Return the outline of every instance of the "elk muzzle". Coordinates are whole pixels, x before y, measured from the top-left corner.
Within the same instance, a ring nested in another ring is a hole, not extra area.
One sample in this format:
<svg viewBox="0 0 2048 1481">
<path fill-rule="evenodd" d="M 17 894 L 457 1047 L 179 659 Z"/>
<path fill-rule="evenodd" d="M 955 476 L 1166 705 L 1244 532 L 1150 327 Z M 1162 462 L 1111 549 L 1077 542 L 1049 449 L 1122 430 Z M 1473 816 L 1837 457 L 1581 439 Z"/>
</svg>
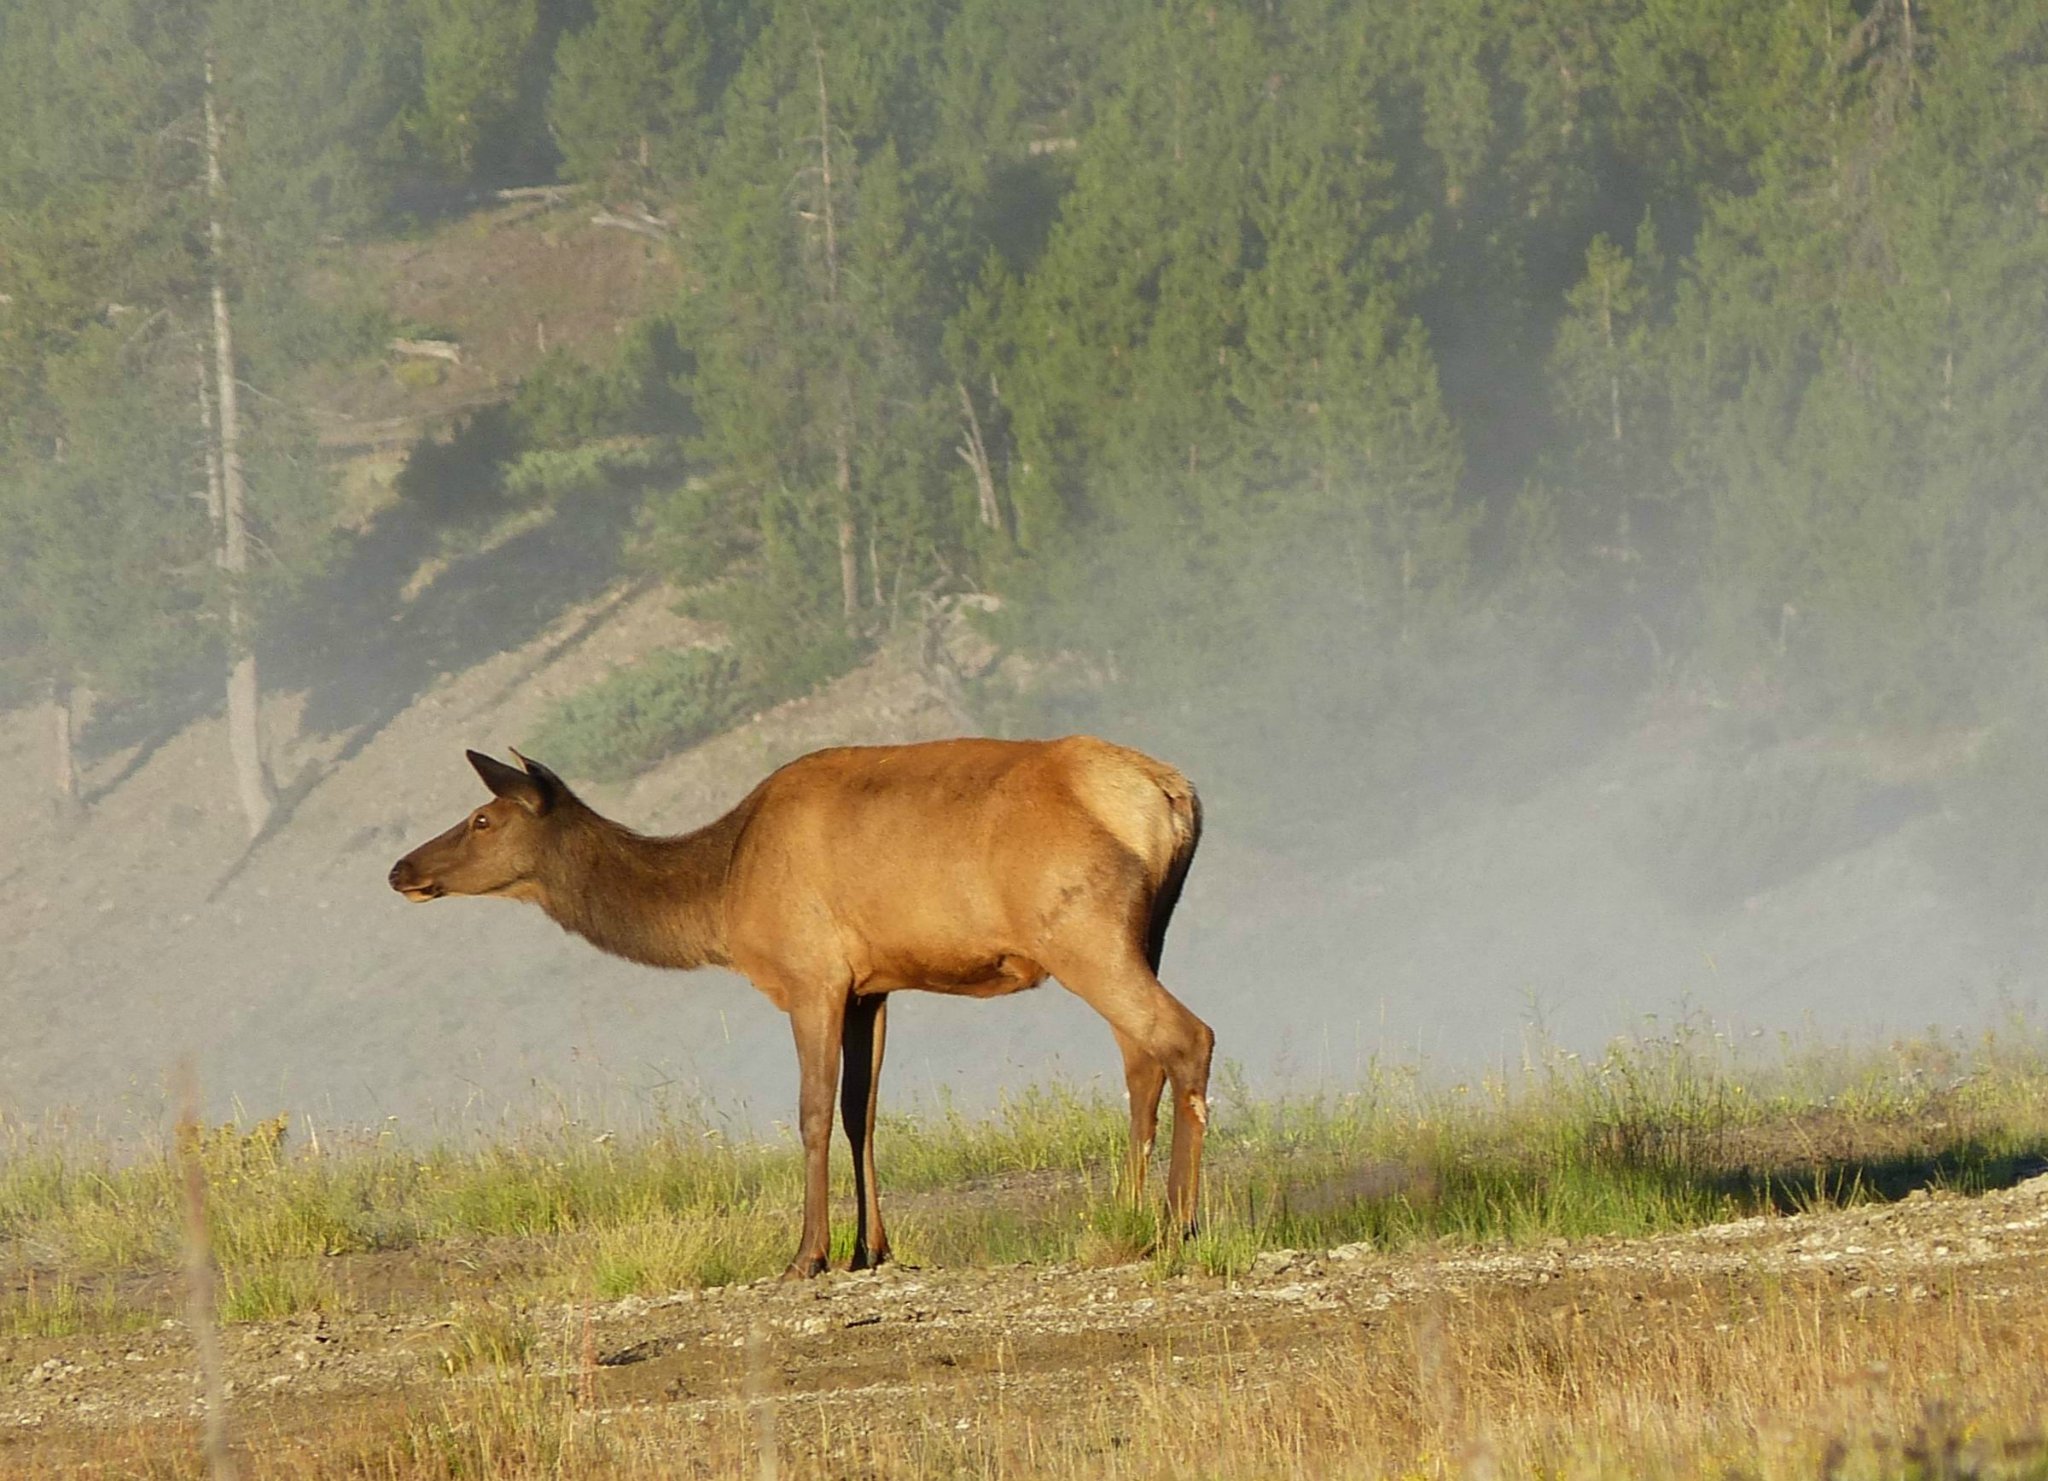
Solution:
<svg viewBox="0 0 2048 1481">
<path fill-rule="evenodd" d="M 446 892 L 439 883 L 425 877 L 414 862 L 413 856 L 409 855 L 397 862 L 389 872 L 388 881 L 392 889 L 404 895 L 410 901 L 421 902 L 441 897 Z"/>
</svg>

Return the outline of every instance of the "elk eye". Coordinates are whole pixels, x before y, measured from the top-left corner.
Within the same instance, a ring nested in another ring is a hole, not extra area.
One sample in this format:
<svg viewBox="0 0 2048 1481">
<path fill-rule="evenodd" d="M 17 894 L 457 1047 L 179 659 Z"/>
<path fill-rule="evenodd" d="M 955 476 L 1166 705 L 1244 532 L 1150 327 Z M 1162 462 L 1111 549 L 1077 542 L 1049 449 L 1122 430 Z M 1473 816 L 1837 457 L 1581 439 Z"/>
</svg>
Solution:
<svg viewBox="0 0 2048 1481">
<path fill-rule="evenodd" d="M 480 813 L 474 817 L 472 826 L 476 830 L 484 830 L 490 826 L 490 820 L 486 814 Z"/>
</svg>

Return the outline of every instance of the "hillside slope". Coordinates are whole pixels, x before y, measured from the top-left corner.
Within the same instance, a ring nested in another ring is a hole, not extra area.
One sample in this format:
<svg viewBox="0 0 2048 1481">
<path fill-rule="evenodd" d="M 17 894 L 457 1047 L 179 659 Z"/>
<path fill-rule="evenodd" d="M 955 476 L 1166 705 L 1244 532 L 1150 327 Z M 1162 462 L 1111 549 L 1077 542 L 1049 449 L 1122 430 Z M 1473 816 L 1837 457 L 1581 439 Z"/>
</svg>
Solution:
<svg viewBox="0 0 2048 1481">
<path fill-rule="evenodd" d="M 506 395 L 549 345 L 598 361 L 632 316 L 674 296 L 681 274 L 661 247 L 588 224 L 588 208 L 527 204 L 489 210 L 366 254 L 360 272 L 399 322 L 460 340 L 464 359 L 432 385 L 377 364 L 303 394 L 333 409 L 325 434 L 336 457 L 353 451 L 348 550 L 320 612 L 267 669 L 276 766 L 290 805 L 274 836 L 245 849 L 217 716 L 128 743 L 89 767 L 85 815 L 60 820 L 43 799 L 44 717 L 0 714 L 0 831 L 0 1110 L 34 1116 L 59 1106 L 118 1122 L 158 1116 L 166 1073 L 189 1054 L 217 1110 L 292 1108 L 344 1119 L 531 1106 L 539 1088 L 577 1098 L 706 1093 L 758 1123 L 788 1116 L 794 1080 L 785 1024 L 746 986 L 714 972 L 685 979 L 605 959 L 529 910 L 473 901 L 410 909 L 383 886 L 390 862 L 482 795 L 461 751 L 518 744 L 547 704 L 641 654 L 708 636 L 672 611 L 673 594 L 618 580 L 618 545 L 631 509 L 597 501 L 515 515 L 450 554 L 432 515 L 391 495 L 404 444 L 478 402 Z M 1418 846 L 1392 857 L 1369 836 L 1332 858 L 1275 857 L 1246 845 L 1223 789 L 1209 790 L 1208 831 L 1168 948 L 1167 980 L 1218 1029 L 1221 1055 L 1270 1085 L 1356 1080 L 1374 1061 L 1436 1060 L 1461 1071 L 1518 1051 L 1532 1028 L 1579 1048 L 1685 1009 L 1729 1028 L 1871 1032 L 1983 1024 L 2040 1000 L 2039 959 L 1990 936 L 1944 894 L 1921 843 L 1945 824 L 1926 810 L 1894 817 L 1819 861 L 1711 911 L 1673 904 L 1641 842 L 1641 820 L 1698 759 L 1686 738 L 1646 729 L 1591 750 L 1582 764 L 1510 803 L 1437 806 Z M 818 694 L 780 706 L 620 787 L 589 788 L 594 802 L 641 829 L 679 829 L 714 817 L 774 765 L 817 745 L 920 739 L 966 728 L 902 644 Z M 1049 1073 L 1114 1082 L 1115 1053 L 1093 1016 L 1057 989 L 986 1004 L 913 996 L 894 1015 L 889 1073 L 892 1103 L 946 1090 L 974 1102 Z"/>
<path fill-rule="evenodd" d="M 106 757 L 89 780 L 106 789 L 80 821 L 60 826 L 26 783 L 0 798 L 0 822 L 18 842 L 0 881 L 0 1106 L 30 1116 L 57 1105 L 112 1122 L 158 1115 L 166 1073 L 192 1055 L 216 1110 L 294 1108 L 323 1119 L 532 1108 L 539 1093 L 597 1100 L 704 1093 L 759 1124 L 787 1117 L 794 1075 L 783 1020 L 740 981 L 715 971 L 680 977 L 604 958 L 527 908 L 471 900 L 408 907 L 383 882 L 393 858 L 451 822 L 481 794 L 461 751 L 517 744 L 547 701 L 646 651 L 704 638 L 661 590 L 614 585 L 570 607 L 528 640 L 439 678 L 379 728 L 319 731 L 284 749 L 299 797 L 284 826 L 243 857 L 218 719 L 202 719 L 153 749 Z M 1685 1008 L 1728 1028 L 1872 1032 L 1981 1024 L 2033 999 L 2035 981 L 1938 893 L 1918 837 L 1941 821 L 1925 815 L 1718 913 L 1681 910 L 1655 889 L 1625 838 L 1637 802 L 1684 761 L 1639 735 L 1519 802 L 1447 820 L 1406 856 L 1333 861 L 1321 869 L 1247 850 L 1216 807 L 1168 952 L 1167 979 L 1218 1029 L 1220 1053 L 1268 1086 L 1355 1080 L 1374 1062 L 1432 1060 L 1462 1070 L 1517 1051 L 1532 1026 L 1578 1048 Z M 821 692 L 777 707 L 621 786 L 587 788 L 595 805 L 645 830 L 678 830 L 712 818 L 776 764 L 819 745 L 906 740 L 957 732 L 960 720 L 900 644 Z M 943 1091 L 973 1102 L 1052 1072 L 1109 1084 L 1116 1060 L 1101 1026 L 1065 993 L 1052 989 L 994 1003 L 910 998 L 891 1031 L 890 1089 L 897 1104 Z M 43 733 L 32 715 L 0 716 L 0 762 L 18 779 L 41 774 Z M 484 552 L 465 578 L 487 584 L 500 553 Z M 301 694 L 279 702 L 281 727 L 305 715 Z"/>
<path fill-rule="evenodd" d="M 687 1067 L 699 1047 L 683 1037 L 662 1048 L 649 1020 L 671 1014 L 681 980 L 600 958 L 532 912 L 470 902 L 429 910 L 406 907 L 383 883 L 392 858 L 457 818 L 480 792 L 463 748 L 502 749 L 524 735 L 546 702 L 655 647 L 702 640 L 702 631 L 670 613 L 671 593 L 618 586 L 566 613 L 536 638 L 438 683 L 343 760 L 333 736 L 315 736 L 293 759 L 307 780 L 288 821 L 246 856 L 226 799 L 226 743 L 217 719 L 198 722 L 155 749 L 77 822 L 60 826 L 26 788 L 9 795 L 20 855 L 0 876 L 0 1014 L 15 1027 L 0 1040 L 0 1085 L 15 1111 L 62 1104 L 103 1115 L 125 1102 L 148 1113 L 174 1058 L 193 1054 L 208 1089 L 254 1104 L 308 1105 L 352 1117 L 516 1096 L 530 1076 L 552 1083 L 578 1080 L 577 1067 L 601 1066 L 643 1080 L 648 1062 Z M 589 788 L 592 801 L 646 829 L 680 829 L 716 816 L 769 767 L 816 745 L 938 734 L 950 727 L 942 703 L 910 666 L 886 657 L 813 698 L 793 702 L 620 788 Z M 42 730 L 24 714 L 0 723 L 0 755 L 17 776 L 40 775 Z M 746 989 L 710 980 L 689 985 L 696 1001 L 734 1012 Z"/>
</svg>

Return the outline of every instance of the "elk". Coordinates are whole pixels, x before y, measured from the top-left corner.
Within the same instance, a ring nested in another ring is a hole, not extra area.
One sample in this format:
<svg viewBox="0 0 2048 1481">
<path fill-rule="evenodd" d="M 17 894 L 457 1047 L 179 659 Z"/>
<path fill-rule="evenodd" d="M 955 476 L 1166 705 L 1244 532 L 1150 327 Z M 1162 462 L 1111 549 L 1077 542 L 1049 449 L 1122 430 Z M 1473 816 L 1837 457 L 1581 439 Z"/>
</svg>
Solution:
<svg viewBox="0 0 2048 1481">
<path fill-rule="evenodd" d="M 876 1192 L 873 1138 L 888 994 L 911 989 L 983 998 L 1018 992 L 1053 977 L 1106 1018 L 1122 1054 L 1131 1123 L 1124 1189 L 1140 1200 L 1166 1082 L 1176 1097 L 1166 1208 L 1181 1229 L 1193 1228 L 1214 1033 L 1161 985 L 1156 974 L 1166 931 L 1200 835 L 1201 805 L 1187 778 L 1162 762 L 1089 736 L 1047 741 L 961 740 L 815 751 L 776 770 L 722 818 L 682 836 L 646 837 L 597 814 L 547 767 L 514 752 L 519 768 L 471 750 L 466 756 L 495 798 L 394 864 L 388 883 L 413 902 L 460 894 L 532 901 L 566 930 L 631 961 L 679 969 L 731 966 L 789 1016 L 800 1070 L 799 1126 L 806 1167 L 802 1237 L 785 1278 L 810 1277 L 827 1266 L 829 1155 L 835 1082 L 853 1162 L 857 1210 L 852 1269 L 877 1267 L 890 1255 Z"/>
</svg>

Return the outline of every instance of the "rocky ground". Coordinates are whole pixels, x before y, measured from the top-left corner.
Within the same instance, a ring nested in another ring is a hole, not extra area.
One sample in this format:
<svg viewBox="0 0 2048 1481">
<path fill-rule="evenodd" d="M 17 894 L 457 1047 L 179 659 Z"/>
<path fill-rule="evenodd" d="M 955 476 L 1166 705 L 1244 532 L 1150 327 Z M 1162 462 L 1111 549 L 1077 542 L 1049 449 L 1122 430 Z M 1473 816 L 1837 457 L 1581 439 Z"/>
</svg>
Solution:
<svg viewBox="0 0 2048 1481">
<path fill-rule="evenodd" d="M 2005 1319 L 2048 1302 L 2048 1175 L 1976 1198 L 1918 1191 L 1902 1202 L 1741 1221 L 1671 1236 L 1382 1254 L 1364 1246 L 1264 1254 L 1239 1278 L 1159 1273 L 1154 1265 L 885 1270 L 532 1310 L 530 1349 L 514 1362 L 603 1414 L 668 1409 L 670 1419 L 715 1423 L 772 1400 L 788 1447 L 801 1453 L 809 1436 L 895 1423 L 973 1431 L 1019 1409 L 1048 1417 L 1079 1410 L 1134 1381 L 1220 1383 L 1222 1391 L 1269 1387 L 1405 1314 L 1434 1311 L 1452 1337 L 1460 1321 L 1529 1323 L 1566 1333 L 1598 1318 L 1612 1341 L 1643 1341 L 1680 1323 L 1705 1345 L 1757 1316 L 1776 1290 L 1811 1296 L 1815 1323 L 1851 1325 L 1884 1306 L 1996 1309 Z M 397 1307 L 232 1326 L 224 1334 L 235 1431 L 252 1445 L 311 1444 L 353 1412 L 436 1405 L 452 1391 L 498 1377 L 462 1310 Z M 193 1348 L 182 1320 L 166 1316 L 146 1331 L 0 1342 L 0 1475 L 57 1473 L 97 1455 L 108 1432 L 185 1434 L 200 1402 Z M 448 1257 L 411 1252 L 379 1257 L 396 1265 Z M 404 1271 L 384 1271 L 388 1291 L 403 1291 Z"/>
</svg>

